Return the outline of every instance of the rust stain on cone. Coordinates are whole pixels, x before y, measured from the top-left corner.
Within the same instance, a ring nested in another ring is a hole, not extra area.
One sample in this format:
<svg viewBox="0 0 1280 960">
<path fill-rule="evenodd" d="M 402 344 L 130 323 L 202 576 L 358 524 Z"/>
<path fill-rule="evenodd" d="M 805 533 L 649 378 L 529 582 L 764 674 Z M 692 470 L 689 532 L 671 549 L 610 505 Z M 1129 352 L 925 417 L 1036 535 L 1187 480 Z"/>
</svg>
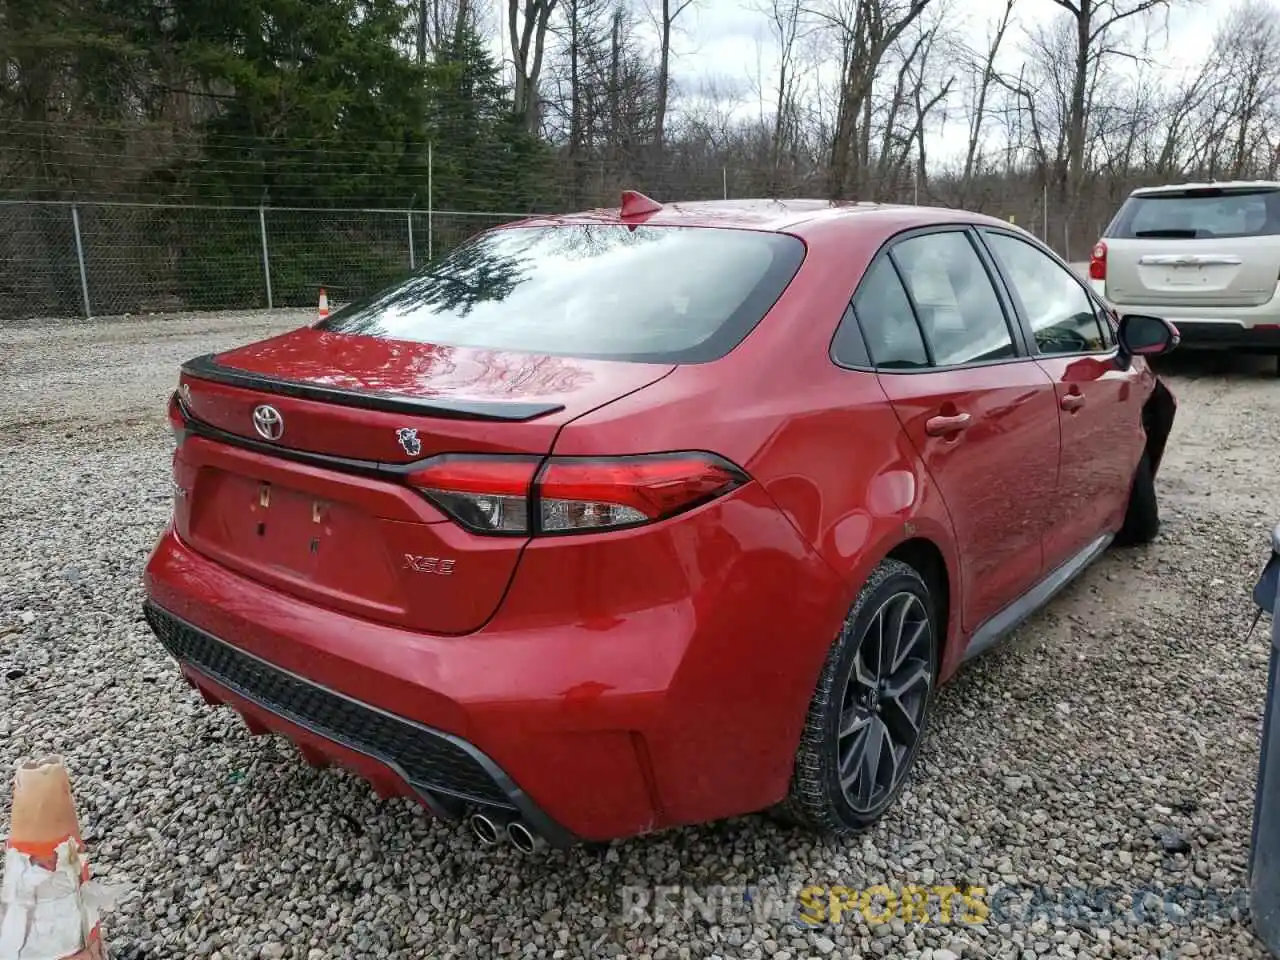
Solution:
<svg viewBox="0 0 1280 960">
<path fill-rule="evenodd" d="M 20 763 L 15 771 L 11 809 L 11 831 L 5 846 L 5 869 L 0 891 L 0 960 L 105 960 L 106 953 L 98 921 L 99 908 L 107 901 L 99 885 L 92 882 L 67 770 L 59 756 Z"/>
<path fill-rule="evenodd" d="M 61 758 L 52 757 L 20 764 L 17 769 L 14 782 L 9 845 L 50 868 L 56 857 L 56 847 L 68 838 L 73 838 L 78 846 L 83 846 L 68 775 Z"/>
</svg>

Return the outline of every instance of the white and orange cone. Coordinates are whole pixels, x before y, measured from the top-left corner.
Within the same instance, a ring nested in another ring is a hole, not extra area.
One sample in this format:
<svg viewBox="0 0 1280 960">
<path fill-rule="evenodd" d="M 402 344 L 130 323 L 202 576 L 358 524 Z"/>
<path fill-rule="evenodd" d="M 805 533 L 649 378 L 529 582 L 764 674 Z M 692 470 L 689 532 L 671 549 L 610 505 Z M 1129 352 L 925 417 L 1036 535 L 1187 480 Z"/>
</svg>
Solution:
<svg viewBox="0 0 1280 960">
<path fill-rule="evenodd" d="M 329 313 L 329 306 L 327 293 L 324 287 L 321 287 L 319 295 L 318 318 L 322 320 L 328 317 Z"/>
<path fill-rule="evenodd" d="M 81 834 L 66 768 L 59 757 L 19 764 L 15 777 L 11 811 L 11 832 L 6 844 L 3 883 L 0 887 L 0 960 L 105 960 L 106 955 L 99 924 L 99 913 L 110 906 L 108 890 L 91 880 L 86 848 Z"/>
</svg>

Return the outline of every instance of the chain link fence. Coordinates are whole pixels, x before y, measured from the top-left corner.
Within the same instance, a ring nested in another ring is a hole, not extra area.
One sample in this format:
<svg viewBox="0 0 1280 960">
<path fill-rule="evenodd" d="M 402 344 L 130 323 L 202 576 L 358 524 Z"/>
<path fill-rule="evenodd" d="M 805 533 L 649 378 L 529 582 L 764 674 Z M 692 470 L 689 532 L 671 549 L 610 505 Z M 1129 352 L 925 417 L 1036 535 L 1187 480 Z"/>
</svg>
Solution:
<svg viewBox="0 0 1280 960">
<path fill-rule="evenodd" d="M 0 200 L 0 320 L 110 316 L 122 314 L 315 306 L 321 286 L 334 302 L 346 302 L 378 290 L 481 230 L 517 219 L 525 214 L 407 209 L 328 209 L 99 202 L 85 203 Z M 1085 256 L 1099 233 L 1068 218 L 1048 217 L 1048 193 L 1039 198 L 1006 199 L 990 212 L 1033 232 L 1070 259 Z M 924 196 L 903 200 L 929 203 Z"/>
<path fill-rule="evenodd" d="M 315 306 L 322 286 L 333 301 L 347 301 L 375 291 L 483 229 L 520 218 L 521 214 L 382 209 L 304 209 L 300 208 L 0 201 L 0 321 L 48 317 L 91 317 L 136 313 Z"/>
</svg>

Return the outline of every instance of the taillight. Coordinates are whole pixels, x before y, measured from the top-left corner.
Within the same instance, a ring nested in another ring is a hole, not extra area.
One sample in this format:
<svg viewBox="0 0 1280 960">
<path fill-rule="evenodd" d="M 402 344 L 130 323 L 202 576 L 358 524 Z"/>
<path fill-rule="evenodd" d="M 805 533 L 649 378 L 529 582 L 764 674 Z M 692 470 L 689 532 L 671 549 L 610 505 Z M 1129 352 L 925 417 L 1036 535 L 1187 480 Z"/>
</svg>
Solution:
<svg viewBox="0 0 1280 960">
<path fill-rule="evenodd" d="M 739 468 L 715 455 L 695 452 L 609 458 L 554 457 L 545 460 L 521 457 L 450 456 L 438 458 L 410 474 L 407 480 L 459 523 L 476 532 L 491 534 L 555 535 L 626 528 L 664 520 L 730 492 L 749 480 Z"/>
<path fill-rule="evenodd" d="M 1089 266 L 1089 275 L 1092 280 L 1105 280 L 1107 269 L 1107 247 L 1105 242 L 1099 241 L 1094 247 L 1091 252 Z"/>
<path fill-rule="evenodd" d="M 529 534 L 529 498 L 532 480 L 541 458 L 523 457 L 483 457 L 441 456 L 408 475 L 408 482 L 419 490 L 456 521 L 475 532 L 491 534 Z"/>
<path fill-rule="evenodd" d="M 732 490 L 747 480 L 739 469 L 717 457 L 696 453 L 601 459 L 551 458 L 540 473 L 536 491 L 540 532 L 553 533 L 620 527 L 658 521 L 682 512 Z"/>
</svg>

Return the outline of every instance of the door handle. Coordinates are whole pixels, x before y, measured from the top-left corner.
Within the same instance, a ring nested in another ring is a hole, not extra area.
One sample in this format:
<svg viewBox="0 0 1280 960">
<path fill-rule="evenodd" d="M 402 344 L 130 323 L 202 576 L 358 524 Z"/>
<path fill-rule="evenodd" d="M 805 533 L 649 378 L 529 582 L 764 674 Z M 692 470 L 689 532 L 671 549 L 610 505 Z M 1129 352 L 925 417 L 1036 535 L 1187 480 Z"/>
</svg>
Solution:
<svg viewBox="0 0 1280 960">
<path fill-rule="evenodd" d="M 936 437 L 943 436 L 950 436 L 966 429 L 970 426 L 972 418 L 967 412 L 954 415 L 940 415 L 930 418 L 926 421 L 925 428 L 928 435 Z"/>
<path fill-rule="evenodd" d="M 1072 412 L 1082 407 L 1085 403 L 1085 398 L 1083 394 L 1075 393 L 1070 393 L 1063 395 L 1060 401 L 1060 407 L 1064 410 Z"/>
</svg>

